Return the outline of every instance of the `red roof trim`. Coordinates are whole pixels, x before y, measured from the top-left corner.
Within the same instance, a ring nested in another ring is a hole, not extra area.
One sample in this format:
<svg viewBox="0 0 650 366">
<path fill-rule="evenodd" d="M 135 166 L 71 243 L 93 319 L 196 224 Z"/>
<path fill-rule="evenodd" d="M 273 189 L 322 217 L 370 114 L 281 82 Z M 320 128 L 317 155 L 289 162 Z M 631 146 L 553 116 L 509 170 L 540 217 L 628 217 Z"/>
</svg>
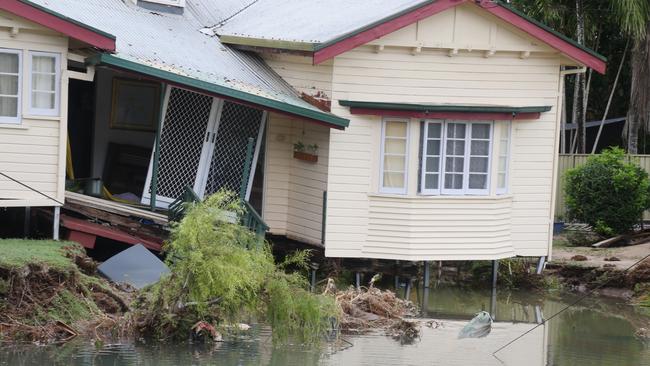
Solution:
<svg viewBox="0 0 650 366">
<path fill-rule="evenodd" d="M 318 64 L 354 48 L 391 33 L 420 20 L 431 16 L 450 8 L 463 3 L 468 0 L 438 0 L 400 16 L 380 24 L 374 27 L 359 33 L 315 52 L 313 56 L 313 63 Z"/>
<path fill-rule="evenodd" d="M 606 62 L 571 44 L 544 29 L 501 6 L 496 6 L 493 4 L 481 2 L 479 6 L 493 15 L 509 23 L 533 37 L 538 39 L 573 59 L 589 67 L 602 74 L 606 72 Z"/>
<path fill-rule="evenodd" d="M 350 113 L 354 115 L 371 115 L 395 117 L 417 118 L 424 119 L 441 119 L 464 120 L 535 120 L 540 118 L 540 113 L 536 112 L 512 113 L 477 112 L 424 112 L 414 111 L 392 110 L 361 108 L 350 107 Z"/>
<path fill-rule="evenodd" d="M 70 37 L 89 44 L 100 49 L 114 52 L 116 48 L 115 39 L 103 34 L 99 33 L 71 20 L 68 20 L 48 12 L 25 3 L 18 0 L 1 0 L 0 5 L 1 9 L 46 27 L 64 34 Z"/>
<path fill-rule="evenodd" d="M 389 20 L 374 27 L 314 52 L 313 59 L 313 64 L 319 64 L 338 55 L 400 29 L 417 21 L 431 16 L 458 5 L 472 1 L 464 0 L 438 0 L 396 18 Z M 577 47 L 537 25 L 502 6 L 497 3 L 481 1 L 477 6 L 506 22 L 547 44 L 577 61 L 603 74 L 606 69 L 606 62 L 591 54 Z"/>
</svg>

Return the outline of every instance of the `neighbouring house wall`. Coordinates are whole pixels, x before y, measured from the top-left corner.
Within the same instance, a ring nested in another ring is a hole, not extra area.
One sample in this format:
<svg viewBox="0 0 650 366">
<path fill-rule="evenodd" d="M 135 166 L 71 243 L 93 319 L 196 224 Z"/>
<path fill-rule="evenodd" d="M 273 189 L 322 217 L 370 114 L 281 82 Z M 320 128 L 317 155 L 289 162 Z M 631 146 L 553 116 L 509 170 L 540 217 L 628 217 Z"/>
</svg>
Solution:
<svg viewBox="0 0 650 366">
<path fill-rule="evenodd" d="M 22 92 L 21 109 L 22 119 L 20 124 L 0 124 L 0 171 L 36 189 L 60 202 L 64 202 L 65 174 L 65 166 L 66 162 L 65 147 L 67 124 L 68 85 L 67 64 L 68 38 L 60 34 L 11 14 L 0 11 L 0 48 L 22 50 Z M 29 51 L 40 51 L 60 54 L 60 81 L 59 116 L 35 116 L 29 114 L 29 81 L 27 65 Z M 0 207 L 43 206 L 60 206 L 56 202 L 0 176 Z M 12 35 L 12 28 L 18 32 Z"/>
<path fill-rule="evenodd" d="M 351 119 L 350 127 L 343 131 L 331 131 L 330 141 L 326 243 L 326 255 L 333 257 L 368 257 L 413 260 L 497 259 L 513 255 L 536 256 L 550 255 L 550 235 L 556 161 L 559 100 L 560 64 L 571 64 L 555 52 L 468 4 L 451 9 L 336 57 L 333 64 L 332 113 Z M 350 115 L 348 108 L 339 106 L 338 100 L 378 102 L 468 105 L 474 104 L 516 106 L 553 106 L 537 120 L 513 121 L 509 170 L 509 194 L 497 196 L 494 189 L 495 143 L 492 159 L 492 189 L 490 196 L 423 196 L 418 194 L 420 120 L 411 119 L 408 170 L 408 190 L 406 195 L 379 194 L 381 118 L 374 116 Z M 451 58 L 448 47 L 460 50 Z M 411 46 L 431 47 L 415 51 Z M 523 51 L 532 51 L 530 55 L 521 56 Z"/>
<path fill-rule="evenodd" d="M 321 245 L 323 194 L 327 186 L 329 128 L 319 125 L 275 114 L 270 114 L 267 129 L 263 218 L 270 227 L 271 234 L 284 235 L 290 238 L 317 245 Z M 318 162 L 314 163 L 304 161 L 293 158 L 293 144 L 298 141 L 302 141 L 305 145 L 318 144 Z"/>
<path fill-rule="evenodd" d="M 99 68 L 96 74 L 96 91 L 95 126 L 94 126 L 92 170 L 93 177 L 102 177 L 106 160 L 106 156 L 109 143 L 123 144 L 152 149 L 155 137 L 155 132 L 133 130 L 115 129 L 110 127 L 110 117 L 112 105 L 113 79 L 121 75 L 109 69 Z"/>
</svg>

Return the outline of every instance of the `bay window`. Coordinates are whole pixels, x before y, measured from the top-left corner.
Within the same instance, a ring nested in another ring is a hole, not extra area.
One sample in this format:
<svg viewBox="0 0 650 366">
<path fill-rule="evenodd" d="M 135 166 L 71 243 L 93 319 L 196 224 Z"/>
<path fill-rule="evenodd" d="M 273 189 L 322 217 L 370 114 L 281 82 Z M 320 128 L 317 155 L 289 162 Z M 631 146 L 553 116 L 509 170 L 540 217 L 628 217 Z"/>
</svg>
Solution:
<svg viewBox="0 0 650 366">
<path fill-rule="evenodd" d="M 505 122 L 501 127 L 499 133 L 499 145 L 497 179 L 497 194 L 505 194 L 508 190 L 507 184 L 508 176 L 510 145 L 510 122 Z"/>
<path fill-rule="evenodd" d="M 409 123 L 408 119 L 384 119 L 382 127 L 381 159 L 380 191 L 383 193 L 390 193 L 405 194 L 407 189 L 407 169 L 408 155 Z"/>
<path fill-rule="evenodd" d="M 59 55 L 50 53 L 38 52 L 30 52 L 30 63 L 31 67 L 30 74 L 30 113 L 36 115 L 58 115 L 59 95 Z"/>
<path fill-rule="evenodd" d="M 422 150 L 420 193 L 434 195 L 438 194 L 449 195 L 489 195 L 493 122 L 473 122 L 429 120 L 424 122 Z"/>
<path fill-rule="evenodd" d="M 21 52 L 17 50 L 4 49 L 0 49 L 0 123 L 20 123 L 21 99 Z"/>
</svg>

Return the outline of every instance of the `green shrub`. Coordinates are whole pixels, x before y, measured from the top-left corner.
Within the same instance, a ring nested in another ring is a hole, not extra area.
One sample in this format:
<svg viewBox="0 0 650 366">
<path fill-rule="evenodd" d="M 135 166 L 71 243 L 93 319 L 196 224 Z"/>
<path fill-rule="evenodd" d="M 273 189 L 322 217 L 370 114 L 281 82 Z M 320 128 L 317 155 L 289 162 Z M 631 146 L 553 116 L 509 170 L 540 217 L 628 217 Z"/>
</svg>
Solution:
<svg viewBox="0 0 650 366">
<path fill-rule="evenodd" d="M 310 254 L 305 251 L 299 251 L 287 257 L 282 263 L 276 264 L 272 255 L 270 246 L 233 218 L 243 214 L 243 209 L 236 193 L 221 191 L 190 208 L 181 222 L 173 228 L 171 237 L 165 248 L 171 273 L 156 284 L 145 290 L 137 303 L 136 322 L 141 333 L 161 339 L 186 339 L 194 324 L 201 321 L 231 329 L 234 324 L 252 319 L 266 320 L 272 328 L 274 341 L 284 341 L 290 336 L 304 342 L 317 342 L 337 322 L 338 310 L 332 297 L 309 293 L 307 279 L 298 272 L 289 273 L 288 268 L 297 268 L 305 272 Z"/>
<path fill-rule="evenodd" d="M 599 155 L 594 155 L 587 160 L 586 164 L 569 170 L 566 175 L 566 198 L 569 218 L 589 224 L 599 234 L 607 236 L 629 232 L 642 216 L 643 211 L 649 207 L 650 196 L 649 194 L 650 184 L 647 173 L 636 164 L 625 161 L 625 155 L 623 150 L 619 148 L 605 150 Z"/>
</svg>

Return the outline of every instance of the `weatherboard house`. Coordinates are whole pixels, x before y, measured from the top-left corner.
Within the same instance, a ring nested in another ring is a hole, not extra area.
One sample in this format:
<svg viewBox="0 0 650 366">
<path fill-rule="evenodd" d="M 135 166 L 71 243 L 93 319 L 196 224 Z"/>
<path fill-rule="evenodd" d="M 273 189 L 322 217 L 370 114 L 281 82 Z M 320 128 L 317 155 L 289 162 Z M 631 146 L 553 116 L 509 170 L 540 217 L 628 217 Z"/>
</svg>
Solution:
<svg viewBox="0 0 650 366">
<path fill-rule="evenodd" d="M 200 198 L 225 187 L 237 191 L 248 203 L 249 209 L 269 233 L 324 247 L 327 256 L 408 260 L 492 260 L 515 256 L 550 257 L 557 168 L 557 155 L 565 76 L 589 68 L 604 73 L 605 59 L 499 1 L 449 0 L 257 0 L 1 0 L 0 11 L 0 207 L 55 207 L 55 232 L 60 221 L 64 237 L 92 247 L 99 236 L 156 246 L 154 239 L 123 231 L 123 225 L 102 225 L 84 220 L 81 214 L 110 222 L 110 212 L 162 222 L 165 216 L 145 210 L 142 206 L 165 210 L 191 193 Z"/>
</svg>

